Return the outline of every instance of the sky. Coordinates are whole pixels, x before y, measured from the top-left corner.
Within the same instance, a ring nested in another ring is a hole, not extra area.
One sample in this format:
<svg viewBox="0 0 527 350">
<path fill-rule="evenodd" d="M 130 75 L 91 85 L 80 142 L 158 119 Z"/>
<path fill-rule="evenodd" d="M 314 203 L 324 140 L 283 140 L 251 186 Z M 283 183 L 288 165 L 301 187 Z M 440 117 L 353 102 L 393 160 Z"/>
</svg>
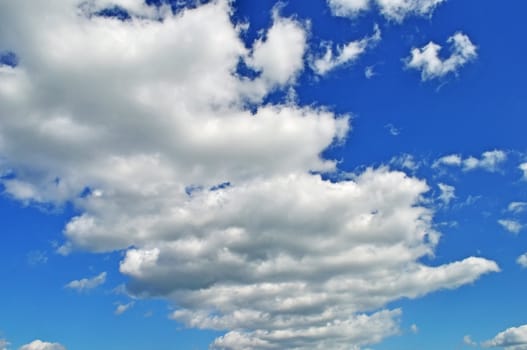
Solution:
<svg viewBox="0 0 527 350">
<path fill-rule="evenodd" d="M 525 141 L 527 97 L 525 2 L 438 0 L 213 0 L 209 1 L 125 0 L 0 1 L 0 350 L 170 350 L 306 349 L 353 350 L 527 349 L 527 145 Z"/>
</svg>

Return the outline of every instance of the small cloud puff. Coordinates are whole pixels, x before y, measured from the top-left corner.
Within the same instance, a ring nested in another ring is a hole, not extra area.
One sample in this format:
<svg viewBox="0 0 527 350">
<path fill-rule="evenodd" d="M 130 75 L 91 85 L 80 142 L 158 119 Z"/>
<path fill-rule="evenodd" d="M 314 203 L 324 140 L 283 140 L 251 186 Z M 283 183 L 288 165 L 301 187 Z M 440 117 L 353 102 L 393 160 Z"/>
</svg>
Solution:
<svg viewBox="0 0 527 350">
<path fill-rule="evenodd" d="M 337 52 L 334 54 L 331 43 L 327 43 L 325 54 L 321 57 L 314 60 L 312 64 L 313 70 L 319 75 L 323 75 L 340 66 L 352 63 L 356 60 L 365 52 L 368 47 L 371 47 L 378 43 L 381 39 L 381 32 L 378 26 L 375 25 L 373 34 L 360 40 L 350 42 L 342 46 L 337 46 Z"/>
<path fill-rule="evenodd" d="M 433 42 L 430 42 L 422 48 L 414 48 L 411 52 L 411 56 L 406 59 L 406 67 L 413 69 L 420 70 L 422 81 L 430 80 L 436 78 L 440 78 L 450 73 L 455 73 L 463 66 L 477 57 L 477 48 L 470 40 L 468 36 L 459 32 L 447 39 L 447 43 L 451 44 L 451 56 L 443 60 L 439 54 L 442 48 L 441 46 Z"/>
<path fill-rule="evenodd" d="M 62 345 L 58 343 L 54 343 L 46 342 L 39 340 L 34 340 L 34 341 L 21 347 L 20 350 L 66 350 L 66 348 Z"/>
<path fill-rule="evenodd" d="M 123 304 L 117 304 L 117 306 L 114 312 L 115 315 L 120 315 L 124 313 L 134 306 L 135 303 L 133 302 L 129 302 L 131 303 Z"/>
<path fill-rule="evenodd" d="M 455 187 L 443 183 L 439 183 L 438 186 L 441 192 L 441 193 L 438 198 L 440 200 L 445 204 L 443 205 L 447 205 L 456 197 L 455 194 Z"/>
<path fill-rule="evenodd" d="M 524 254 L 518 257 L 516 261 L 522 268 L 527 268 L 527 253 L 524 253 Z"/>
<path fill-rule="evenodd" d="M 98 275 L 92 278 L 85 278 L 78 280 L 74 280 L 70 282 L 66 285 L 66 288 L 73 289 L 74 289 L 80 292 L 88 290 L 93 289 L 105 283 L 107 274 L 106 272 L 103 272 Z"/>
</svg>

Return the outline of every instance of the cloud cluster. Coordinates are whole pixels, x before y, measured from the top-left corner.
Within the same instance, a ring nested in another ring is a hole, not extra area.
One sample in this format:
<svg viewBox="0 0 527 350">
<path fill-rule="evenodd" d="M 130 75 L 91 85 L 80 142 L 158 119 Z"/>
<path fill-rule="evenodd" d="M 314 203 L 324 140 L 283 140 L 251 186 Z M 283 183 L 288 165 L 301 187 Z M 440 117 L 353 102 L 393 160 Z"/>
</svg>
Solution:
<svg viewBox="0 0 527 350">
<path fill-rule="evenodd" d="M 526 180 L 527 180 L 527 163 L 522 163 L 519 167 L 520 171 L 521 169 L 523 173 L 523 179 Z"/>
<path fill-rule="evenodd" d="M 494 261 L 473 257 L 433 267 L 423 264 L 421 257 L 432 256 L 440 235 L 433 228 L 433 211 L 422 203 L 429 186 L 421 180 L 387 168 L 368 169 L 345 180 L 331 182 L 319 174 L 336 170 L 336 161 L 320 156 L 326 148 L 344 141 L 350 128 L 348 116 L 338 116 L 325 108 L 305 107 L 292 102 L 263 104 L 268 93 L 291 86 L 305 67 L 307 28 L 302 22 L 274 13 L 272 25 L 250 45 L 240 40 L 241 27 L 231 21 L 232 2 L 217 0 L 174 14 L 166 7 L 147 6 L 140 0 L 74 2 L 67 0 L 55 0 L 44 3 L 22 0 L 12 4 L 0 3 L 0 44 L 18 54 L 19 66 L 0 68 L 0 171 L 5 192 L 20 201 L 60 205 L 70 201 L 80 213 L 63 228 L 67 242 L 59 249 L 64 255 L 79 249 L 94 252 L 125 250 L 119 271 L 130 277 L 129 292 L 138 296 L 160 296 L 174 301 L 178 308 L 170 317 L 189 326 L 227 331 L 212 346 L 223 349 L 317 348 L 338 349 L 371 344 L 397 333 L 401 310 L 384 309 L 389 302 L 405 297 L 414 298 L 436 290 L 457 288 L 499 268 Z M 122 6 L 132 17 L 126 21 L 96 15 L 110 4 Z M 83 290 L 102 284 L 107 276 L 72 281 L 68 287 Z M 240 62 L 255 72 L 252 78 L 239 71 Z M 61 346 L 34 341 L 26 350 L 47 346 Z"/>
<path fill-rule="evenodd" d="M 463 159 L 461 155 L 457 154 L 453 154 L 441 157 L 434 162 L 432 166 L 433 168 L 437 168 L 441 166 L 461 167 L 463 171 L 470 171 L 478 169 L 487 170 L 485 171 L 494 172 L 499 171 L 500 167 L 507 159 L 507 153 L 501 150 L 493 150 L 489 151 L 483 152 L 480 158 L 478 158 L 471 156 Z"/>
<path fill-rule="evenodd" d="M 443 77 L 450 73 L 455 73 L 463 66 L 477 57 L 477 48 L 470 40 L 468 36 L 462 33 L 458 32 L 446 40 L 451 46 L 451 53 L 449 57 L 444 59 L 440 56 L 441 46 L 433 42 L 430 42 L 422 48 L 414 48 L 411 52 L 411 56 L 406 59 L 406 68 L 415 69 L 421 71 L 421 79 L 424 81 Z"/>
<path fill-rule="evenodd" d="M 523 350 L 527 349 L 527 325 L 523 325 L 518 327 L 512 327 L 496 335 L 494 338 L 483 343 L 483 347 L 501 347 L 507 350 Z"/>
<path fill-rule="evenodd" d="M 436 7 L 446 0 L 327 0 L 328 4 L 335 15 L 345 17 L 354 17 L 374 7 L 379 9 L 380 13 L 386 18 L 398 22 L 402 22 L 407 16 L 428 16 L 434 11 Z"/>
<path fill-rule="evenodd" d="M 106 272 L 103 272 L 98 275 L 92 278 L 85 278 L 78 280 L 74 280 L 66 284 L 66 288 L 74 289 L 81 292 L 84 291 L 88 290 L 93 289 L 105 283 L 107 274 Z"/>
<path fill-rule="evenodd" d="M 7 350 L 9 345 L 11 344 L 8 341 L 4 339 L 0 339 L 0 350 Z"/>
<path fill-rule="evenodd" d="M 20 350 L 66 350 L 66 348 L 62 345 L 58 343 L 45 342 L 40 340 L 34 340 L 34 341 L 21 347 Z"/>
</svg>

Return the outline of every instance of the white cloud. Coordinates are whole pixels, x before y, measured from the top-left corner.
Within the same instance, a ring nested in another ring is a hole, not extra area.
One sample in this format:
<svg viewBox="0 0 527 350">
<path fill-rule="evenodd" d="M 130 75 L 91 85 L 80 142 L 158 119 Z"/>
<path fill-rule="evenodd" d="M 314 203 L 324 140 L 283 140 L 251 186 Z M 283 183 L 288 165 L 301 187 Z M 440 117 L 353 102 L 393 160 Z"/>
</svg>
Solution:
<svg viewBox="0 0 527 350">
<path fill-rule="evenodd" d="M 373 7 L 378 8 L 382 15 L 388 19 L 398 22 L 402 22 L 407 16 L 428 16 L 434 11 L 436 7 L 446 0 L 327 0 L 328 4 L 335 15 L 345 17 L 354 17 L 365 11 L 366 11 Z"/>
<path fill-rule="evenodd" d="M 525 253 L 517 258 L 516 262 L 523 268 L 527 268 L 527 253 Z"/>
<path fill-rule="evenodd" d="M 417 334 L 419 331 L 419 329 L 417 325 L 416 324 L 412 324 L 410 327 L 411 332 L 415 334 Z"/>
<path fill-rule="evenodd" d="M 509 232 L 517 234 L 518 233 L 523 229 L 523 225 L 517 221 L 515 220 L 504 219 L 500 219 L 499 221 L 498 219 L 498 223 Z"/>
<path fill-rule="evenodd" d="M 131 303 L 123 304 L 118 304 L 114 312 L 115 315 L 120 315 L 124 313 L 130 309 L 134 304 L 134 302 L 129 302 Z"/>
<path fill-rule="evenodd" d="M 444 156 L 440 158 L 434 162 L 433 167 L 436 168 L 440 166 L 440 165 L 455 166 L 461 166 L 462 162 L 462 159 L 460 155 L 456 154 L 452 154 L 450 155 Z"/>
<path fill-rule="evenodd" d="M 452 199 L 456 198 L 455 193 L 455 187 L 441 183 L 439 183 L 438 186 L 441 192 L 441 193 L 438 198 L 446 205 L 448 205 Z"/>
<path fill-rule="evenodd" d="M 364 73 L 365 77 L 368 79 L 369 79 L 373 78 L 376 74 L 376 73 L 373 66 L 369 66 L 365 68 Z"/>
<path fill-rule="evenodd" d="M 477 169 L 482 169 L 491 172 L 495 172 L 499 170 L 502 163 L 504 163 L 507 159 L 507 153 L 501 150 L 493 150 L 489 151 L 483 152 L 480 158 L 470 156 L 464 159 L 459 154 L 453 154 L 441 157 L 434 162 L 432 166 L 433 168 L 437 168 L 441 166 L 453 166 L 462 167 L 463 171 L 471 171 Z"/>
<path fill-rule="evenodd" d="M 394 124 L 389 123 L 385 125 L 385 127 L 392 136 L 398 136 L 400 134 L 401 130 L 393 125 Z"/>
<path fill-rule="evenodd" d="M 507 210 L 508 211 L 514 214 L 518 214 L 524 211 L 527 207 L 527 203 L 525 202 L 512 202 L 508 205 Z"/>
<path fill-rule="evenodd" d="M 472 339 L 470 335 L 465 335 L 463 338 L 463 342 L 465 345 L 472 346 L 477 346 L 477 343 L 474 341 Z"/>
<path fill-rule="evenodd" d="M 381 40 L 381 33 L 379 27 L 376 25 L 374 29 L 374 34 L 368 37 L 366 37 L 360 40 L 350 42 L 342 46 L 337 46 L 337 52 L 334 54 L 332 47 L 332 43 L 326 43 L 326 51 L 323 56 L 314 60 L 312 66 L 315 72 L 319 75 L 323 75 L 340 66 L 352 63 L 361 55 L 365 52 L 367 48 L 373 46 Z"/>
<path fill-rule="evenodd" d="M 106 272 L 103 272 L 98 275 L 92 278 L 85 278 L 78 280 L 74 280 L 70 282 L 66 285 L 66 288 L 74 289 L 81 292 L 84 291 L 88 290 L 93 289 L 105 283 L 107 274 Z"/>
<path fill-rule="evenodd" d="M 527 349 L 527 325 L 523 325 L 519 327 L 513 327 L 509 328 L 504 331 L 497 334 L 494 338 L 483 343 L 483 347 L 501 347 L 507 350 L 522 350 Z"/>
<path fill-rule="evenodd" d="M 522 163 L 519 167 L 523 172 L 523 179 L 526 180 L 527 180 L 527 163 Z"/>
<path fill-rule="evenodd" d="M 322 347 L 334 349 L 372 344 L 398 332 L 401 310 L 384 310 L 387 304 L 402 297 L 415 298 L 437 290 L 458 288 L 500 268 L 493 261 L 474 257 L 432 267 L 424 264 L 422 257 L 433 256 L 440 234 L 433 229 L 433 211 L 422 202 L 429 188 L 424 181 L 386 168 L 368 169 L 348 180 L 333 183 L 314 173 L 335 171 L 336 160 L 322 158 L 323 150 L 345 139 L 349 130 L 349 116 L 337 116 L 326 108 L 300 106 L 293 98 L 285 104 L 262 104 L 262 99 L 275 89 L 288 89 L 304 68 L 307 29 L 301 22 L 274 14 L 273 24 L 248 48 L 240 38 L 240 29 L 231 19 L 231 2 L 218 0 L 175 14 L 130 2 L 118 2 L 139 15 L 126 22 L 81 14 L 73 1 L 38 2 L 22 0 L 12 3 L 0 2 L 0 43 L 20 55 L 20 66 L 0 72 L 0 113 L 3 117 L 0 133 L 1 172 L 12 168 L 15 178 L 1 180 L 8 194 L 22 201 L 61 204 L 71 202 L 80 213 L 65 226 L 62 253 L 86 250 L 91 252 L 126 251 L 119 270 L 130 278 L 127 288 L 133 294 L 167 298 L 179 307 L 171 316 L 191 327 L 226 330 L 226 336 L 216 339 L 216 347 L 286 348 L 291 349 Z M 69 288 L 85 290 L 104 283 L 105 274 L 68 283 Z M 247 78 L 236 72 L 240 61 L 259 71 L 257 78 Z M 94 1 L 95 8 L 103 8 L 108 2 Z M 254 103 L 254 112 L 245 107 L 248 101 Z M 18 32 L 16 40 L 5 33 Z"/>
<path fill-rule="evenodd" d="M 446 41 L 451 45 L 451 55 L 444 59 L 440 57 L 441 46 L 433 42 L 428 43 L 427 45 L 421 48 L 414 48 L 411 52 L 411 56 L 406 59 L 406 68 L 421 70 L 421 79 L 424 81 L 445 76 L 450 73 L 455 73 L 463 66 L 477 57 L 477 47 L 472 43 L 467 35 L 457 32 Z"/>
<path fill-rule="evenodd" d="M 277 86 L 282 87 L 292 83 L 297 75 L 304 67 L 303 59 L 307 46 L 307 37 L 305 28 L 297 21 L 287 18 L 280 17 L 279 12 L 279 7 L 276 7 L 273 12 L 273 24 L 266 34 L 264 38 L 259 38 L 253 45 L 253 49 L 245 59 L 248 65 L 261 73 L 260 77 L 248 85 L 256 85 L 258 88 L 257 98 L 261 98 L 270 90 Z"/>
<path fill-rule="evenodd" d="M 420 166 L 420 165 L 411 154 L 404 154 L 397 156 L 393 157 L 390 161 L 390 165 L 400 168 L 408 170 L 412 172 L 414 172 L 418 170 Z"/>
<path fill-rule="evenodd" d="M 39 340 L 34 340 L 34 341 L 28 344 L 22 346 L 19 350 L 66 350 L 66 348 L 62 345 L 58 343 L 54 343 L 46 342 Z"/>
<path fill-rule="evenodd" d="M 11 344 L 5 339 L 0 339 L 0 350 L 8 350 L 8 346 Z"/>
</svg>

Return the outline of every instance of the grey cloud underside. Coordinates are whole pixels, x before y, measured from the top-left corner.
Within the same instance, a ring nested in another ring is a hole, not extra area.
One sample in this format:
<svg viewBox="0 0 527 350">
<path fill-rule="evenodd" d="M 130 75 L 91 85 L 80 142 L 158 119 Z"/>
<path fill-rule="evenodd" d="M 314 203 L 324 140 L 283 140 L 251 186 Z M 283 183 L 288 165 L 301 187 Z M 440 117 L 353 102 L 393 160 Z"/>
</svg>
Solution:
<svg viewBox="0 0 527 350">
<path fill-rule="evenodd" d="M 14 3 L 0 3 L 0 43 L 21 57 L 18 67 L 0 66 L 0 173 L 13 175 L 1 179 L 5 192 L 20 201 L 59 204 L 71 202 L 81 213 L 63 228 L 67 241 L 59 250 L 64 254 L 77 250 L 96 252 L 125 250 L 119 271 L 130 277 L 129 292 L 141 296 L 162 296 L 180 306 L 170 317 L 191 327 L 227 330 L 211 347 L 222 349 L 337 349 L 369 345 L 397 332 L 401 310 L 382 310 L 388 302 L 404 297 L 415 298 L 436 290 L 455 288 L 477 280 L 481 275 L 500 270 L 494 262 L 474 257 L 434 267 L 424 265 L 419 258 L 433 255 L 440 234 L 432 229 L 433 211 L 422 204 L 428 187 L 424 181 L 387 168 L 369 169 L 347 181 L 331 182 L 312 172 L 335 172 L 337 162 L 320 157 L 325 148 L 345 140 L 350 128 L 348 116 L 337 116 L 328 109 L 302 106 L 293 102 L 262 105 L 262 99 L 272 91 L 292 86 L 306 64 L 308 30 L 302 22 L 274 13 L 272 26 L 249 47 L 240 39 L 240 27 L 230 21 L 231 2 L 218 0 L 175 15 L 165 8 L 148 7 L 138 0 L 94 1 L 80 9 L 73 1 L 55 0 L 44 3 L 25 0 Z M 125 7 L 133 16 L 129 21 L 87 16 L 88 12 L 114 4 Z M 240 77 L 235 71 L 240 60 L 261 73 L 254 79 Z M 255 114 L 245 108 L 247 101 L 257 106 Z M 231 185 L 215 189 L 211 187 L 226 182 Z"/>
</svg>

